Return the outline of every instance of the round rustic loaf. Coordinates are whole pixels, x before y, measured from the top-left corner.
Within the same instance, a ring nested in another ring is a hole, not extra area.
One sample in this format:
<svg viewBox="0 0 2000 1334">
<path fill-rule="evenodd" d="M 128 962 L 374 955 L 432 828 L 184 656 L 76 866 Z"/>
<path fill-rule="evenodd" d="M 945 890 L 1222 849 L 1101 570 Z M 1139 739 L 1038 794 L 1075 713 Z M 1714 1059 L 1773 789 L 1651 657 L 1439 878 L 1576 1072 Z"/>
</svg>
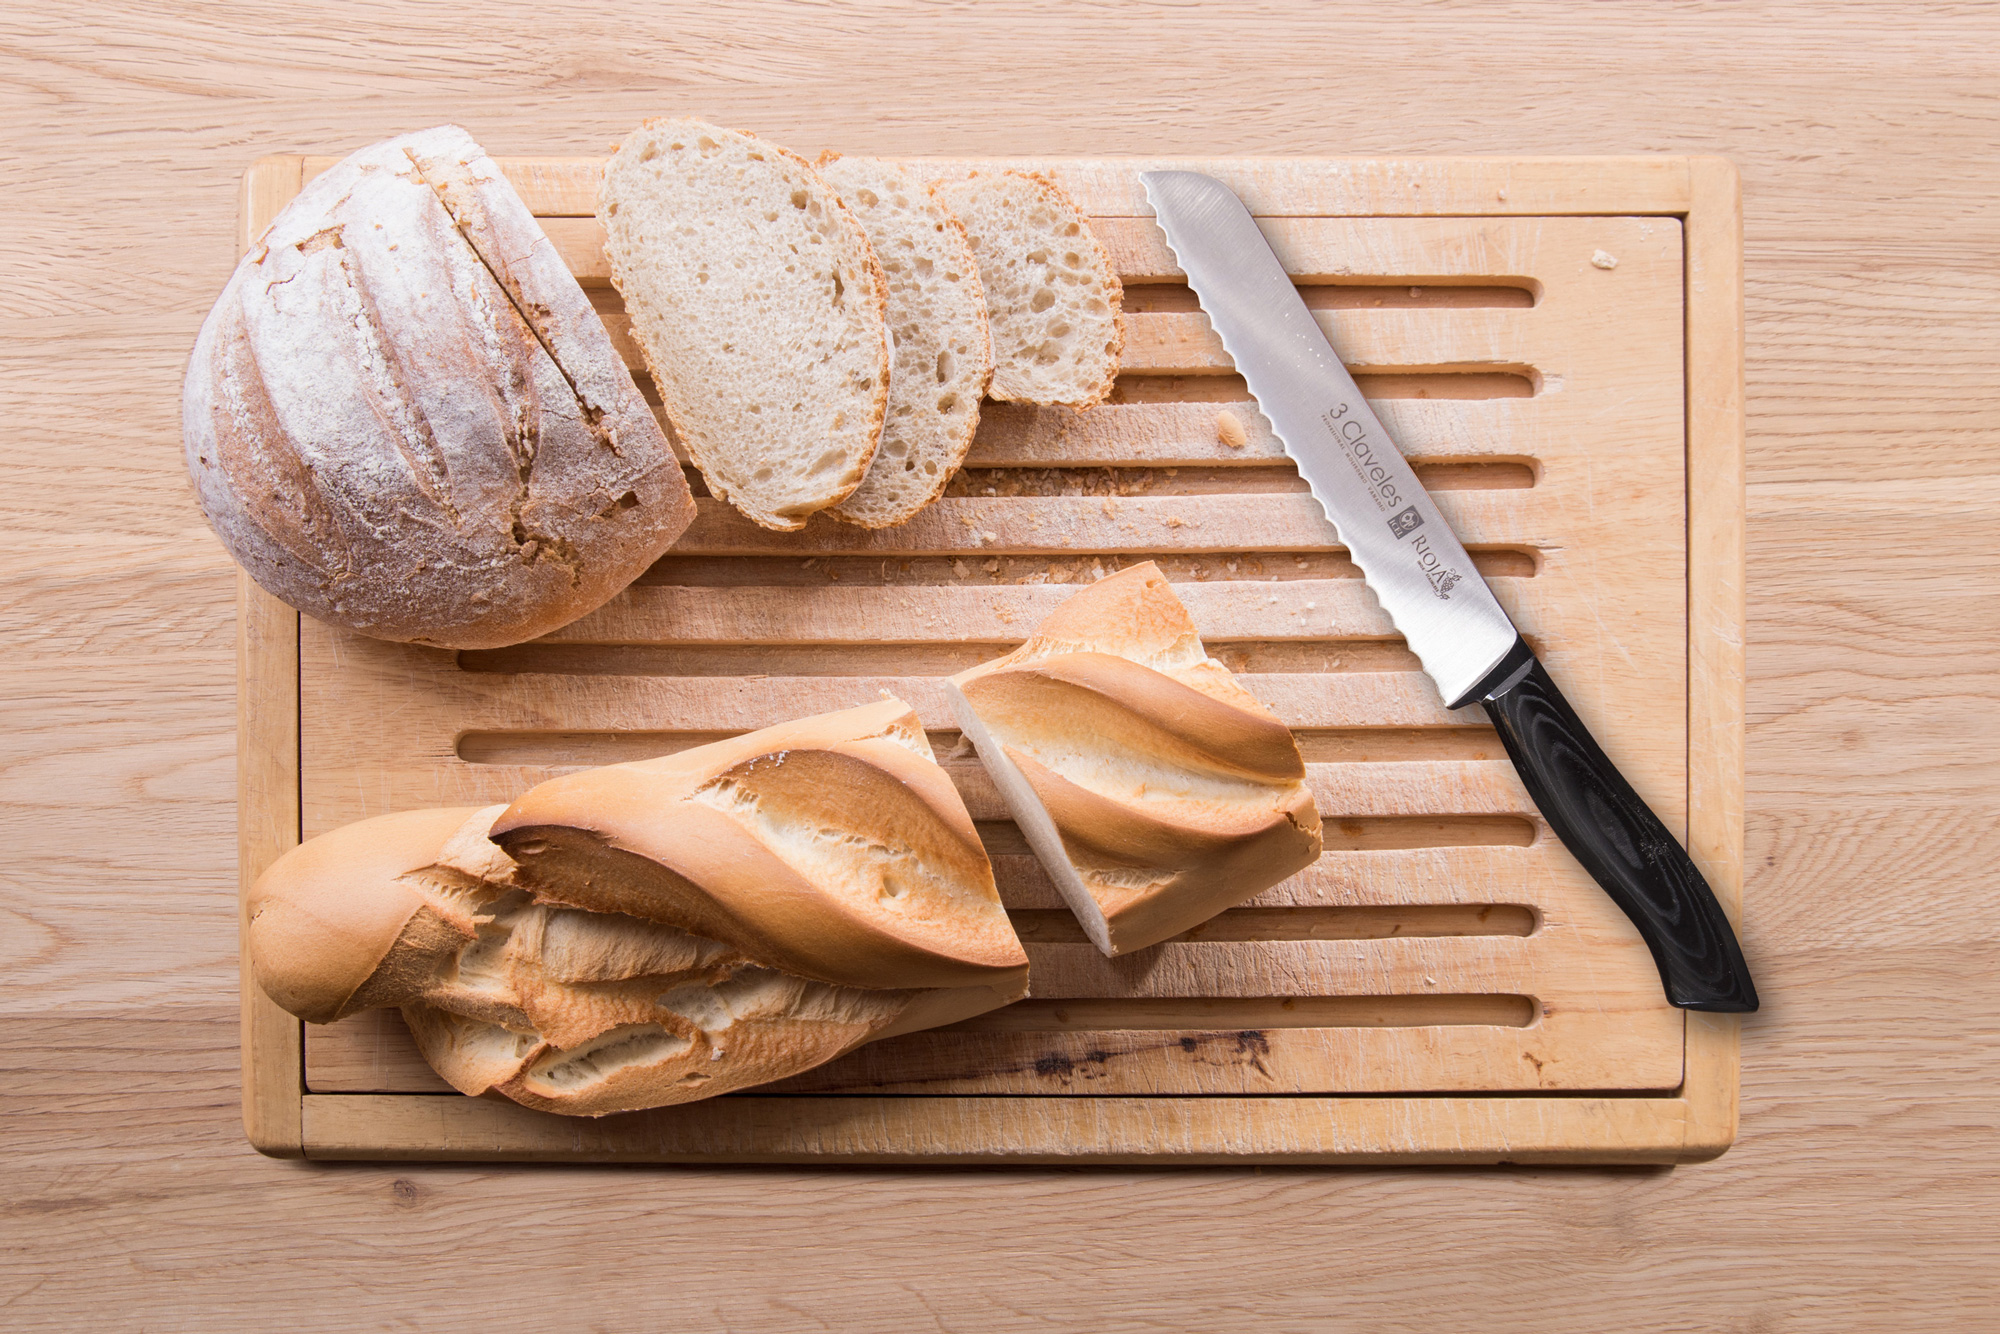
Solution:
<svg viewBox="0 0 2000 1334">
<path fill-rule="evenodd" d="M 309 615 L 374 637 L 457 648 L 506 646 L 552 630 L 600 606 L 656 560 L 693 519 L 693 499 L 670 447 L 582 290 L 505 176 L 462 129 L 446 125 L 363 148 L 309 183 L 244 257 L 201 330 L 183 389 L 184 450 L 201 509 L 230 552 L 267 591 Z"/>
</svg>

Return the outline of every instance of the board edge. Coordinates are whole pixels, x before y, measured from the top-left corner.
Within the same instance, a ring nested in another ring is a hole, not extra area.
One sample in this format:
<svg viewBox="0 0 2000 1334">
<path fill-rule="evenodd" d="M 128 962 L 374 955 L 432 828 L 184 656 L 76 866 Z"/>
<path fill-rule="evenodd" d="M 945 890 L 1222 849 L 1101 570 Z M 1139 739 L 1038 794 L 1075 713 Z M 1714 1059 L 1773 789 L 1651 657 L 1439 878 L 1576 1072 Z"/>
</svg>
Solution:
<svg viewBox="0 0 2000 1334">
<path fill-rule="evenodd" d="M 1689 560 L 1689 849 L 1740 935 L 1743 916 L 1745 690 L 1745 447 L 1742 213 L 1740 177 L 1733 161 L 1715 155 L 1689 158 L 1690 202 L 1685 222 Z M 1695 1161 L 1718 1157 L 1733 1144 L 1739 1128 L 1741 1019 L 1735 1015 L 1689 1014 L 1683 1094 L 1689 1107 L 1684 1158 Z"/>
<path fill-rule="evenodd" d="M 237 572 L 237 778 L 241 1111 L 245 1137 L 257 1151 L 276 1158 L 303 1156 L 304 1049 L 301 1022 L 278 1006 L 256 985 L 250 967 L 245 902 L 250 886 L 270 863 L 299 841 L 299 698 L 298 613 L 261 589 L 239 568 Z M 238 254 L 246 254 L 274 217 L 303 187 L 304 159 L 298 155 L 270 155 L 254 161 L 242 177 L 238 202 Z"/>
</svg>

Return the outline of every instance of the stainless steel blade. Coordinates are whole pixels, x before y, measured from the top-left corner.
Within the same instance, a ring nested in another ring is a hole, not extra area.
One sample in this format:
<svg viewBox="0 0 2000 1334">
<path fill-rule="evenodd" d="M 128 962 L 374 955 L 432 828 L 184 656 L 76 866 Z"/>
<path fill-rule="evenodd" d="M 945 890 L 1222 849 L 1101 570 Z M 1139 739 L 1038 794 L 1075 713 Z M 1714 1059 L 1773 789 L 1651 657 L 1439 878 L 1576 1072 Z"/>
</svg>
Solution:
<svg viewBox="0 0 2000 1334">
<path fill-rule="evenodd" d="M 1225 348 L 1370 586 L 1447 701 L 1461 702 L 1513 647 L 1518 632 L 1357 387 L 1247 209 L 1229 188 L 1205 174 L 1153 171 L 1140 177 L 1170 246 Z"/>
</svg>

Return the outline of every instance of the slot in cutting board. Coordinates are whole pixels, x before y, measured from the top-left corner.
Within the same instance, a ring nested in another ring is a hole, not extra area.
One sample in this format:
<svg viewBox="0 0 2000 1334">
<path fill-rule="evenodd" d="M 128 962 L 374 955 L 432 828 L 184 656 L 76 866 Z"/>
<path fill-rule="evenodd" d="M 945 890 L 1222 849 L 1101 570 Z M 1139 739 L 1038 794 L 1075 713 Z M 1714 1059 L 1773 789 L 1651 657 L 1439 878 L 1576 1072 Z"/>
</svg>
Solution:
<svg viewBox="0 0 2000 1334">
<path fill-rule="evenodd" d="M 1708 159 L 1005 162 L 1056 174 L 1091 216 L 1127 286 L 1127 359 L 1113 402 L 1087 412 L 988 405 L 971 459 L 944 499 L 903 527 L 872 533 L 817 518 L 800 534 L 768 533 L 699 491 L 697 521 L 667 558 L 603 609 L 533 644 L 472 654 L 380 643 L 328 628 L 244 587 L 243 829 L 245 882 L 295 839 L 393 809 L 499 801 L 565 769 L 654 754 L 891 693 L 917 707 L 942 758 L 961 750 L 935 679 L 1005 651 L 1062 599 L 1102 571 L 1153 558 L 1175 583 L 1214 653 L 1298 732 L 1329 837 L 1317 866 L 1177 940 L 1113 961 L 1085 943 L 973 759 L 945 758 L 993 855 L 1001 892 L 1032 957 L 1030 1000 L 952 1028 L 889 1040 L 760 1092 L 588 1123 L 452 1094 L 419 1059 L 393 1012 L 305 1031 L 246 982 L 246 1118 L 258 1147 L 310 1156 L 776 1160 L 1535 1159 L 1666 1161 L 1718 1153 L 1734 1132 L 1734 1021 L 1669 1008 L 1639 936 L 1547 831 L 1477 710 L 1447 711 L 1367 591 L 1207 328 L 1146 209 L 1136 173 L 1160 164 L 1210 171 L 1237 187 L 1487 578 L 1600 738 L 1733 905 L 1740 872 L 1740 252 L 1733 171 Z M 644 380 L 591 216 L 596 159 L 501 159 Z M 266 158 L 245 179 L 246 236 L 332 159 Z M 1245 448 L 1219 442 L 1220 411 L 1249 427 Z"/>
</svg>

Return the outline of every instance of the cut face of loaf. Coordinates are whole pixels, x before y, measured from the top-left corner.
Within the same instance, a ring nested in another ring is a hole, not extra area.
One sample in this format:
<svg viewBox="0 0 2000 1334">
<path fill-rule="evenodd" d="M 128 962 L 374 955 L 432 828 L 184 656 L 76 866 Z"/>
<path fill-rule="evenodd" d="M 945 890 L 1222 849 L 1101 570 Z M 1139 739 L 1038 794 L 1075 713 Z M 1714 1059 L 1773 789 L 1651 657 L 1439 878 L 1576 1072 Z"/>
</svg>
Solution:
<svg viewBox="0 0 2000 1334">
<path fill-rule="evenodd" d="M 203 513 L 229 551 L 264 589 L 308 615 L 379 638 L 469 649 L 513 644 L 556 628 L 601 605 L 653 562 L 689 524 L 695 510 L 677 460 L 585 295 L 514 189 L 466 132 L 446 125 L 363 148 L 306 185 L 243 259 L 202 327 L 183 386 L 185 460 Z"/>
<path fill-rule="evenodd" d="M 933 192 L 964 224 L 979 266 L 992 334 L 994 373 L 989 395 L 998 400 L 1085 407 L 1104 401 L 1113 388 L 1123 348 L 1122 287 L 1108 255 L 1067 193 L 1047 177 L 1005 170 L 935 182 Z"/>
<path fill-rule="evenodd" d="M 992 351 L 978 269 L 962 225 L 930 192 L 922 179 L 904 168 L 878 159 L 825 157 L 817 168 L 864 227 L 886 280 L 893 363 L 882 442 L 859 489 L 830 510 L 833 516 L 871 529 L 901 524 L 939 496 L 971 447 L 979 416 L 979 405 L 992 379 Z"/>
<path fill-rule="evenodd" d="M 845 500 L 860 485 L 882 434 L 890 375 L 884 279 L 862 228 L 805 160 L 752 136 L 686 119 L 651 121 L 629 136 L 607 165 L 597 205 L 611 272 L 674 430 L 712 492 L 767 529 L 797 530 L 812 513 Z"/>
<path fill-rule="evenodd" d="M 1150 561 L 1108 577 L 1059 607 L 1018 651 L 954 677 L 947 687 L 955 712 L 1029 842 L 1094 943 L 1109 956 L 1165 941 L 1275 884 L 1315 861 L 1321 852 L 1321 825 L 1292 733 L 1205 652 L 1190 617 Z"/>
</svg>

